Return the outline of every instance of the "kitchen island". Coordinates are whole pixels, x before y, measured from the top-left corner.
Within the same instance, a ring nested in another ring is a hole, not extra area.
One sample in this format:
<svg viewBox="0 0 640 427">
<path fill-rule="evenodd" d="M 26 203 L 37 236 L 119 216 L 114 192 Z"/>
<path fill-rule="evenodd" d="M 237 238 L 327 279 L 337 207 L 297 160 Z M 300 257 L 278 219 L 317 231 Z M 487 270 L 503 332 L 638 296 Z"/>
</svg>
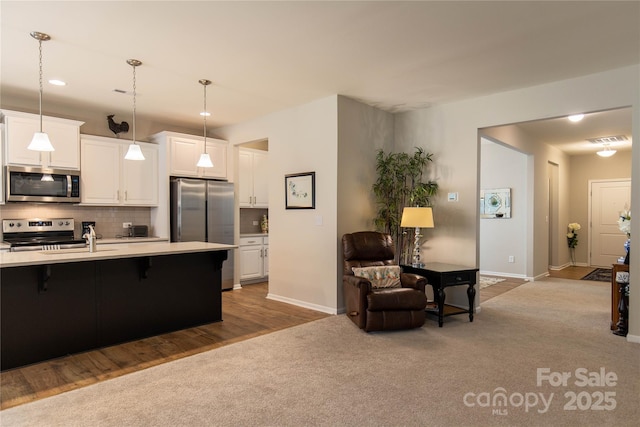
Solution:
<svg viewBox="0 0 640 427">
<path fill-rule="evenodd" d="M 117 244 L 100 246 L 96 252 L 89 253 L 88 249 L 71 249 L 52 251 L 0 252 L 1 368 L 3 370 L 83 351 L 222 320 L 221 309 L 221 268 L 229 250 L 237 246 L 199 242 Z"/>
</svg>

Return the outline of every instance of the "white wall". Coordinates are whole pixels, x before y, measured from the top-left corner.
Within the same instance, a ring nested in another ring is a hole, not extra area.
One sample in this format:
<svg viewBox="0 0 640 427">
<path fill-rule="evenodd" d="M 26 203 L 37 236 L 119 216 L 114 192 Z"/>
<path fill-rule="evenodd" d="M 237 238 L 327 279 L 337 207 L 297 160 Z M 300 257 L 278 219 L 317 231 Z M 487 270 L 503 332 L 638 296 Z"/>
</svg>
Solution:
<svg viewBox="0 0 640 427">
<path fill-rule="evenodd" d="M 618 151 L 615 155 L 609 158 L 603 158 L 594 154 L 575 156 L 571 156 L 571 173 L 569 202 L 570 206 L 570 222 L 579 222 L 583 227 L 579 234 L 579 241 L 576 251 L 576 258 L 579 263 L 587 264 L 589 260 L 588 252 L 589 246 L 588 232 L 590 192 L 589 180 L 627 179 L 631 178 L 631 161 L 632 153 L 627 151 Z M 624 249 L 620 247 L 620 256 L 624 255 Z"/>
<path fill-rule="evenodd" d="M 481 274 L 526 278 L 527 220 L 529 216 L 529 209 L 527 201 L 527 156 L 513 149 L 482 138 L 481 150 L 480 189 L 511 188 L 511 218 L 498 219 L 492 218 L 480 218 L 479 255 L 480 262 L 479 266 Z M 508 262 L 509 256 L 514 256 L 514 263 Z"/>
<path fill-rule="evenodd" d="M 387 152 L 393 151 L 393 115 L 340 95 L 338 99 L 338 178 L 336 191 L 338 203 L 337 255 L 338 259 L 338 268 L 336 281 L 338 285 L 338 302 L 339 312 L 343 312 L 342 283 L 342 253 L 341 238 L 343 234 L 357 231 L 374 230 L 373 218 L 376 214 L 375 198 L 371 189 L 377 178 L 376 167 L 376 153 L 379 148 Z"/>
<path fill-rule="evenodd" d="M 526 277 L 531 280 L 545 276 L 548 271 L 551 244 L 555 244 L 555 249 L 564 255 L 563 259 L 568 260 L 569 255 L 565 240 L 558 238 L 566 235 L 566 225 L 569 220 L 569 192 L 570 158 L 558 149 L 549 145 L 540 143 L 517 126 L 499 126 L 482 129 L 481 133 L 517 149 L 528 155 L 527 179 L 528 187 L 528 199 L 527 237 L 524 243 L 527 251 Z M 550 231 L 548 217 L 550 216 L 549 167 L 550 163 L 557 165 L 558 177 L 557 199 L 560 201 L 554 223 L 555 229 Z"/>
<path fill-rule="evenodd" d="M 235 146 L 244 142 L 266 138 L 269 142 L 269 178 L 270 264 L 269 297 L 330 313 L 342 312 L 342 268 L 341 237 L 344 233 L 372 229 L 375 206 L 371 193 L 371 186 L 375 180 L 375 155 L 378 148 L 391 150 L 393 138 L 393 115 L 342 96 L 332 96 L 302 106 L 272 114 L 243 124 L 215 129 L 215 134 Z M 316 210 L 285 210 L 284 205 L 284 174 L 308 171 L 316 171 Z"/>
<path fill-rule="evenodd" d="M 337 96 L 331 96 L 291 109 L 271 114 L 240 125 L 218 128 L 214 133 L 234 146 L 250 141 L 268 139 L 269 143 L 268 177 L 269 191 L 269 267 L 270 271 L 269 298 L 280 300 L 330 313 L 337 312 L 337 300 L 336 271 L 338 267 L 336 254 L 337 218 L 337 156 L 338 140 L 337 117 Z M 316 172 L 316 208 L 312 210 L 285 210 L 285 195 L 284 178 L 287 173 Z"/>
<path fill-rule="evenodd" d="M 428 259 L 478 266 L 479 258 L 476 248 L 479 221 L 478 206 L 479 179 L 478 130 L 487 127 L 562 116 L 580 112 L 590 112 L 629 106 L 633 107 L 633 140 L 640 141 L 640 70 L 637 65 L 572 79 L 453 103 L 439 105 L 423 110 L 400 114 L 396 118 L 396 150 L 401 151 L 419 145 L 435 153 L 436 177 L 441 186 L 441 192 L 436 202 L 437 224 L 444 222 L 432 230 L 431 247 L 424 248 Z M 548 234 L 536 232 L 545 229 L 546 206 L 534 205 L 532 229 L 528 231 L 533 250 L 532 272 L 534 276 L 546 272 L 548 260 Z M 640 340 L 640 292 L 631 292 L 629 340 Z M 640 149 L 634 147 L 632 188 L 640 188 Z M 630 276 L 640 278 L 640 251 L 631 251 Z M 446 203 L 446 196 L 448 191 L 459 191 L 460 198 L 458 203 Z M 546 177 L 546 160 L 541 170 L 536 160 L 535 176 Z M 536 200 L 543 196 L 541 183 L 535 183 L 534 190 Z M 640 212 L 640 197 L 632 198 L 632 211 Z M 567 196 L 560 192 L 559 197 Z"/>
</svg>

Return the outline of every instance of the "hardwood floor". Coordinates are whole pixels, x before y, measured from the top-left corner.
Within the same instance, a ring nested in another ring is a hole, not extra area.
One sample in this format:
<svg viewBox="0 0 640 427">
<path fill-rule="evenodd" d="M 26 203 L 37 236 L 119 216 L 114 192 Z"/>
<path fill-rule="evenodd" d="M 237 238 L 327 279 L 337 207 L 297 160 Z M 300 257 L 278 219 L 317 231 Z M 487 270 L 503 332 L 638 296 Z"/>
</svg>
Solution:
<svg viewBox="0 0 640 427">
<path fill-rule="evenodd" d="M 500 277 L 506 280 L 482 289 L 480 293 L 480 303 L 488 300 L 496 296 L 509 291 L 526 282 L 525 280 L 505 277 Z M 570 266 L 560 270 L 549 270 L 549 277 L 579 280 L 596 269 L 592 267 Z M 490 277 L 497 277 L 499 276 L 487 276 Z"/>
<path fill-rule="evenodd" d="M 522 279 L 505 277 L 491 276 L 486 277 L 493 277 L 505 279 L 503 282 L 499 282 L 497 283 L 482 289 L 480 292 L 480 302 L 481 304 L 486 301 L 499 295 L 509 291 L 527 282 Z"/>
<path fill-rule="evenodd" d="M 0 373 L 0 410 L 47 397 L 188 356 L 329 316 L 323 313 L 267 299 L 268 286 L 267 282 L 243 286 L 241 290 L 223 292 L 223 321 L 78 354 L 7 371 Z M 505 278 L 506 280 L 483 289 L 480 293 L 481 303 L 525 283 L 523 279 Z M 574 279 L 579 279 L 594 269 L 585 267 L 569 267 L 560 271 L 551 272 L 550 276 Z"/>
<path fill-rule="evenodd" d="M 223 292 L 223 321 L 78 354 L 6 371 L 0 374 L 0 410 L 47 397 L 188 356 L 329 316 L 324 313 L 266 299 L 268 288 L 267 282 L 243 286 L 240 290 Z"/>
<path fill-rule="evenodd" d="M 553 270 L 549 271 L 549 276 L 552 277 L 570 279 L 579 280 L 596 269 L 594 267 L 576 266 L 570 266 L 560 270 Z"/>
</svg>

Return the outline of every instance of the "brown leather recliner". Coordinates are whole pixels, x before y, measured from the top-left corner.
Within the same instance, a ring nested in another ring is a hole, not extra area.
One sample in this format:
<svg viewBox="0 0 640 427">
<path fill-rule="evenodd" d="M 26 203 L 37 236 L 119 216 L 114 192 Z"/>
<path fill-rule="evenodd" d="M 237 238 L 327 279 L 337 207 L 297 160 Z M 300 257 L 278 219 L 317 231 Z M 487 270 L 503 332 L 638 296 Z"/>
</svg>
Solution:
<svg viewBox="0 0 640 427">
<path fill-rule="evenodd" d="M 378 232 L 364 231 L 344 235 L 342 238 L 344 265 L 343 283 L 346 314 L 358 327 L 368 332 L 375 331 L 405 329 L 421 327 L 425 321 L 425 308 L 427 304 L 427 298 L 425 294 L 426 278 L 418 275 L 405 273 L 400 274 L 401 288 L 373 288 L 371 283 L 368 279 L 354 275 L 352 267 L 361 267 L 394 265 L 395 249 L 390 235 Z"/>
</svg>

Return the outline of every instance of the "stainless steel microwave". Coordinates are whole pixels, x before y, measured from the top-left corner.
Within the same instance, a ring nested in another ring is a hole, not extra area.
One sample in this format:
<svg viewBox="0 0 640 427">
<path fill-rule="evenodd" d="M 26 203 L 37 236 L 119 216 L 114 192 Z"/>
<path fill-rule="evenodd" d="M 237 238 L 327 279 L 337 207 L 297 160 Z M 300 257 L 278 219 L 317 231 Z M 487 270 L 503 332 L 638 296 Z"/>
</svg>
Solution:
<svg viewBox="0 0 640 427">
<path fill-rule="evenodd" d="M 49 169 L 34 167 L 6 166 L 6 200 L 9 202 L 35 202 L 80 203 L 80 171 L 75 170 Z"/>
</svg>

